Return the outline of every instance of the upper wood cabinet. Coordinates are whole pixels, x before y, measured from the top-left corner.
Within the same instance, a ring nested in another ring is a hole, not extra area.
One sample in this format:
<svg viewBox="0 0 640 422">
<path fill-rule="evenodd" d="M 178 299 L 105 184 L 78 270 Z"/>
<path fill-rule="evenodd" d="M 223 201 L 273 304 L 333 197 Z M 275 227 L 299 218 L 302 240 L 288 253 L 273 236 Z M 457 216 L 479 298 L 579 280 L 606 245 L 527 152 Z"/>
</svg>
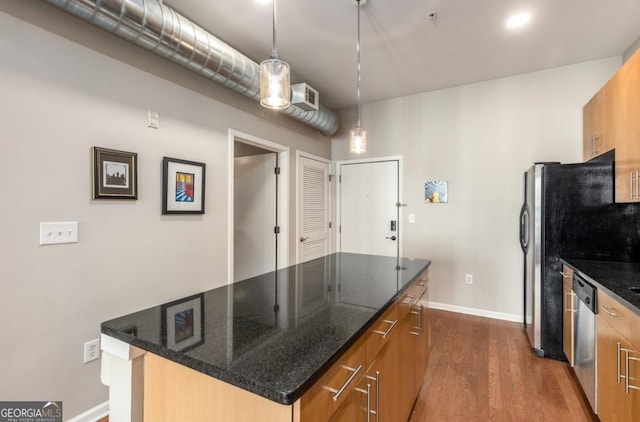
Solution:
<svg viewBox="0 0 640 422">
<path fill-rule="evenodd" d="M 640 54 L 640 50 L 635 53 L 583 108 L 583 159 L 587 161 L 615 149 L 615 202 L 640 202 L 640 118 Z"/>
<path fill-rule="evenodd" d="M 615 76 L 615 113 L 614 117 L 615 145 L 615 190 L 616 202 L 640 202 L 640 52 L 636 52 L 619 71 Z"/>
<path fill-rule="evenodd" d="M 583 157 L 585 162 L 614 149 L 613 118 L 613 110 L 612 106 L 614 97 L 614 88 L 610 81 L 583 107 Z"/>
</svg>

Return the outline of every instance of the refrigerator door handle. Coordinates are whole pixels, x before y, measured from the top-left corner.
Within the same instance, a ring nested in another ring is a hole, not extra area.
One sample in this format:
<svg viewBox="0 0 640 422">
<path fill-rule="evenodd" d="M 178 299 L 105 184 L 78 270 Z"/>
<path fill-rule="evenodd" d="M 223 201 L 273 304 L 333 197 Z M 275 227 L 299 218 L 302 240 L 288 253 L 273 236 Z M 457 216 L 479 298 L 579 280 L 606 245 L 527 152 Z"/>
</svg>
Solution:
<svg viewBox="0 0 640 422">
<path fill-rule="evenodd" d="M 529 210 L 526 203 L 521 207 L 520 220 L 520 241 L 522 249 L 526 254 L 529 244 Z"/>
</svg>

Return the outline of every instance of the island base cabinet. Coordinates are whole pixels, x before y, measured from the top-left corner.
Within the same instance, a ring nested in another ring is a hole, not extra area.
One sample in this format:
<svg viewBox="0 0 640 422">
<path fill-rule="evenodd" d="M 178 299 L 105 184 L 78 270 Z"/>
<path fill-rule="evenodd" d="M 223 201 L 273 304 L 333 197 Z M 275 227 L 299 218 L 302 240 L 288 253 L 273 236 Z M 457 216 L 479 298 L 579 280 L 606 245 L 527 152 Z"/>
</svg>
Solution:
<svg viewBox="0 0 640 422">
<path fill-rule="evenodd" d="M 201 421 L 216 422 L 243 421 L 279 422 L 292 422 L 292 406 L 282 405 L 186 367 L 151 353 L 146 353 L 144 359 L 144 400 L 143 409 L 145 422 Z"/>
</svg>

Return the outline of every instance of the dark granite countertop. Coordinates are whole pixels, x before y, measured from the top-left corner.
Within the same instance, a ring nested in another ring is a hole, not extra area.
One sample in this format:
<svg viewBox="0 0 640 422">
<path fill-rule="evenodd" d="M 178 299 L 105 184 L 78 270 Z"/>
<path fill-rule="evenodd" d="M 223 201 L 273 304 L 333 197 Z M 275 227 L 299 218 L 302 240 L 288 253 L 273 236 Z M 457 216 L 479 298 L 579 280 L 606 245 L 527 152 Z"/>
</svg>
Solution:
<svg viewBox="0 0 640 422">
<path fill-rule="evenodd" d="M 151 308 L 102 323 L 101 329 L 103 333 L 279 403 L 289 405 L 296 401 L 366 330 L 407 286 L 429 265 L 431 261 L 342 253 L 337 253 Z"/>
<path fill-rule="evenodd" d="M 599 288 L 603 289 L 617 299 L 635 313 L 640 315 L 640 295 L 631 291 L 629 287 L 640 287 L 640 263 L 576 259 L 566 259 L 564 258 L 560 260 L 573 268 L 580 276 L 593 283 Z"/>
</svg>

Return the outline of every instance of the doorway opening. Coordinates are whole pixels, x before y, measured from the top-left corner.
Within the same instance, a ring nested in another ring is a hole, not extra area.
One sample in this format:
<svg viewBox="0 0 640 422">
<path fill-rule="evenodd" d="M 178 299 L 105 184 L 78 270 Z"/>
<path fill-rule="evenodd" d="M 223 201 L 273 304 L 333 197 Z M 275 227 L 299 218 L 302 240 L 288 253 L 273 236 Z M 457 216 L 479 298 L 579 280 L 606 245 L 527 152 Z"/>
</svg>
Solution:
<svg viewBox="0 0 640 422">
<path fill-rule="evenodd" d="M 288 191 L 289 148 L 258 137 L 230 129 L 229 134 L 229 145 L 228 252 L 228 284 L 288 266 Z"/>
</svg>

